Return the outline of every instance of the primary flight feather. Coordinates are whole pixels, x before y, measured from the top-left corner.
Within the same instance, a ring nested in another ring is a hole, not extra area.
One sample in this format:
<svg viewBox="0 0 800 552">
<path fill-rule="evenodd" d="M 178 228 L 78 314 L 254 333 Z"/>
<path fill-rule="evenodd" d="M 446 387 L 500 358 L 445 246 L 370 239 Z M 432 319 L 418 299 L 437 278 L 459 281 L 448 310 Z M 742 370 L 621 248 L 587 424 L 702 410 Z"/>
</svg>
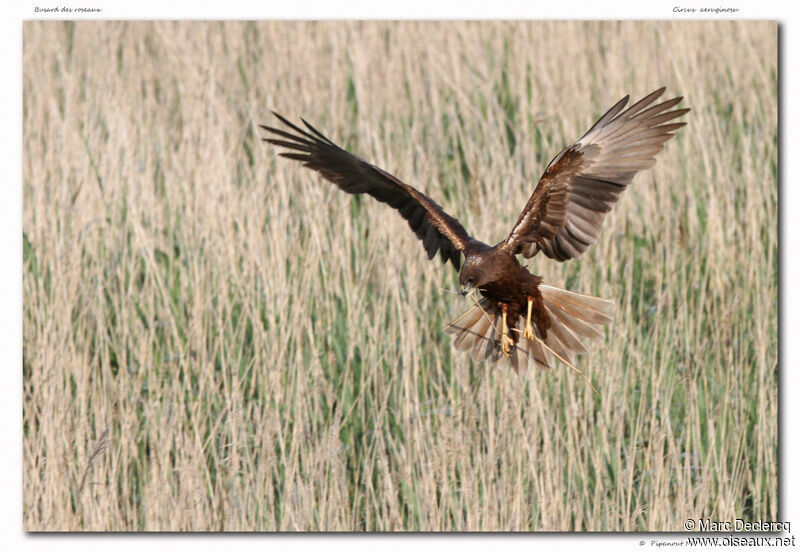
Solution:
<svg viewBox="0 0 800 552">
<path fill-rule="evenodd" d="M 584 341 L 602 336 L 602 326 L 611 321 L 613 302 L 548 286 L 519 263 L 516 254 L 530 259 L 540 251 L 559 262 L 580 257 L 599 237 L 605 217 L 637 173 L 654 165 L 655 157 L 684 122 L 669 122 L 688 112 L 688 108 L 674 109 L 682 100 L 681 96 L 652 105 L 665 91 L 661 87 L 623 111 L 630 97 L 622 98 L 574 144 L 566 148 L 550 162 L 509 235 L 493 247 L 471 237 L 457 219 L 447 214 L 433 199 L 385 171 L 340 148 L 302 118 L 304 129 L 273 113 L 289 130 L 260 125 L 270 136 L 263 140 L 289 150 L 279 155 L 302 162 L 347 193 L 367 194 L 397 210 L 406 220 L 432 259 L 439 251 L 444 262 L 450 261 L 458 273 L 463 295 L 476 288 L 483 299 L 444 329 L 453 336 L 456 349 L 469 350 L 475 360 L 508 358 L 516 371 L 527 365 L 527 359 L 544 368 L 552 365 L 554 356 L 571 365 L 575 355 L 587 351 Z"/>
</svg>

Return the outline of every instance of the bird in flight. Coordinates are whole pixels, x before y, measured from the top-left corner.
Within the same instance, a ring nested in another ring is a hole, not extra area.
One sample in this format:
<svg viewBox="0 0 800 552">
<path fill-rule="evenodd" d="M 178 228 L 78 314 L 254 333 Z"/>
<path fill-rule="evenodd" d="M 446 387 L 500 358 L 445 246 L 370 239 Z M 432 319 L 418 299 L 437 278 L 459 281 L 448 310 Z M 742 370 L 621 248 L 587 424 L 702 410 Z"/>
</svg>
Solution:
<svg viewBox="0 0 800 552">
<path fill-rule="evenodd" d="M 448 325 L 444 331 L 453 336 L 456 349 L 470 351 L 475 360 L 491 359 L 492 363 L 507 358 L 516 372 L 530 361 L 542 368 L 552 367 L 555 357 L 573 367 L 574 356 L 588 351 L 584 341 L 604 336 L 601 328 L 612 320 L 613 302 L 547 285 L 518 261 L 518 254 L 530 259 L 539 252 L 560 262 L 580 257 L 599 238 L 605 217 L 637 173 L 653 166 L 657 155 L 685 122 L 669 122 L 688 112 L 688 108 L 675 109 L 682 97 L 655 103 L 666 89 L 658 89 L 626 109 L 629 96 L 622 98 L 575 143 L 554 156 L 506 239 L 491 247 L 468 234 L 464 227 L 428 196 L 389 173 L 340 148 L 302 118 L 305 130 L 272 112 L 289 130 L 260 125 L 268 134 L 264 140 L 287 150 L 279 155 L 300 162 L 349 194 L 367 194 L 397 210 L 422 242 L 430 260 L 439 252 L 444 263 L 448 261 L 458 270 L 462 296 L 477 289 L 482 297 L 468 311 Z"/>
</svg>

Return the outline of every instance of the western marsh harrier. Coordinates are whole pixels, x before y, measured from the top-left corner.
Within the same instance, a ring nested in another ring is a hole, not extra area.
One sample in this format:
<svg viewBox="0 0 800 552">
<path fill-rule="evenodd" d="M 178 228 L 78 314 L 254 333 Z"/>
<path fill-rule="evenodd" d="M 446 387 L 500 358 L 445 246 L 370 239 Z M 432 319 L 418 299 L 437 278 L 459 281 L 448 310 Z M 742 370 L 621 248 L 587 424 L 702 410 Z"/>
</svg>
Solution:
<svg viewBox="0 0 800 552">
<path fill-rule="evenodd" d="M 428 196 L 385 171 L 343 150 L 304 120 L 305 130 L 274 113 L 292 132 L 261 125 L 272 136 L 263 140 L 290 150 L 279 155 L 302 162 L 347 193 L 369 195 L 399 211 L 424 246 L 430 260 L 440 251 L 442 262 L 450 261 L 459 274 L 462 295 L 476 288 L 483 298 L 446 328 L 458 350 L 471 350 L 474 360 L 509 358 L 514 370 L 527 365 L 527 358 L 544 369 L 553 365 L 553 355 L 572 366 L 576 354 L 587 352 L 584 340 L 602 337 L 602 326 L 612 320 L 613 302 L 548 286 L 518 262 L 517 254 L 530 259 L 540 251 L 558 262 L 580 257 L 598 238 L 607 213 L 638 172 L 654 166 L 656 157 L 676 130 L 687 123 L 670 121 L 688 112 L 689 108 L 675 109 L 682 96 L 652 105 L 665 91 L 661 87 L 623 111 L 630 97 L 622 98 L 576 142 L 553 157 L 507 238 L 492 247 L 470 236 L 461 224 Z"/>
</svg>

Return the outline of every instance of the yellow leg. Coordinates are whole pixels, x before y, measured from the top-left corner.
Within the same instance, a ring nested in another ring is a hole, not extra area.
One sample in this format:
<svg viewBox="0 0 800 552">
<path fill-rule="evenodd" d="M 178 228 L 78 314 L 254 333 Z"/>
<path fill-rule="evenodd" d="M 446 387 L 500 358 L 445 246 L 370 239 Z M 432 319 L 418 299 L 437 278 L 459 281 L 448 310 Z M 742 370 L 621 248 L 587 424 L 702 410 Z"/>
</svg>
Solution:
<svg viewBox="0 0 800 552">
<path fill-rule="evenodd" d="M 534 340 L 535 336 L 531 322 L 531 318 L 533 301 L 532 297 L 528 297 L 528 303 L 526 325 L 523 334 L 523 338 L 529 340 Z"/>
<path fill-rule="evenodd" d="M 507 317 L 507 306 L 502 304 L 502 313 L 503 317 L 502 324 L 502 336 L 501 340 L 502 350 L 504 356 L 509 357 L 514 347 L 514 341 L 510 338 L 508 334 Z"/>
</svg>

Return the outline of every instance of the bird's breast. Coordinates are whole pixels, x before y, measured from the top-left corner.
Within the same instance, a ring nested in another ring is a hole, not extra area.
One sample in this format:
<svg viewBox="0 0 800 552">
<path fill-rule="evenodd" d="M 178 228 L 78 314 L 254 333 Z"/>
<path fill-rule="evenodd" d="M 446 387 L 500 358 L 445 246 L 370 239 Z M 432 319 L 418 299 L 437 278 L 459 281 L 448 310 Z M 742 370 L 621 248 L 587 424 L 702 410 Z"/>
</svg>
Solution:
<svg viewBox="0 0 800 552">
<path fill-rule="evenodd" d="M 536 294 L 541 279 L 530 272 L 512 256 L 509 260 L 501 260 L 494 280 L 481 287 L 482 294 L 491 299 L 508 303 L 526 304 L 528 296 Z"/>
</svg>

